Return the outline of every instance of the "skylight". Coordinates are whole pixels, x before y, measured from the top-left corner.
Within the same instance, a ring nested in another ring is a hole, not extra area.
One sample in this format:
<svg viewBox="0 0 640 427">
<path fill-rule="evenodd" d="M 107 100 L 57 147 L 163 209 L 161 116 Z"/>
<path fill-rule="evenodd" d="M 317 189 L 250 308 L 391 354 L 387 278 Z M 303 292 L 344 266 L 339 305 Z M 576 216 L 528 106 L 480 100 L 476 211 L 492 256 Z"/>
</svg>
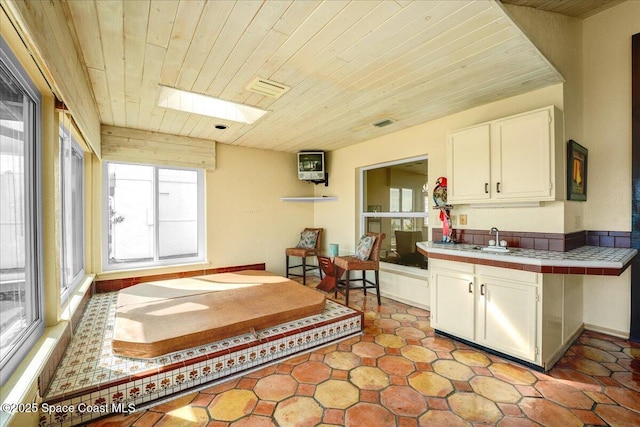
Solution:
<svg viewBox="0 0 640 427">
<path fill-rule="evenodd" d="M 160 86 L 161 90 L 159 95 L 158 106 L 185 112 L 208 116 L 242 123 L 251 124 L 263 116 L 268 111 L 250 106 L 236 103 L 200 94 L 180 90 L 164 86 Z"/>
</svg>

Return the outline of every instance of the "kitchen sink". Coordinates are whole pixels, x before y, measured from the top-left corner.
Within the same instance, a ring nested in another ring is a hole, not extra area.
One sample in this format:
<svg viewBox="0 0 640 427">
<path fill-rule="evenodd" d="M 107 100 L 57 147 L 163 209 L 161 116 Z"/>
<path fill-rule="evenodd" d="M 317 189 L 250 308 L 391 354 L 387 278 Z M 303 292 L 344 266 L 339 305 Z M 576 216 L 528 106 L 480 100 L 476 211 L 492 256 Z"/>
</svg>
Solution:
<svg viewBox="0 0 640 427">
<path fill-rule="evenodd" d="M 483 251 L 492 252 L 502 253 L 506 253 L 510 252 L 510 249 L 504 247 L 492 246 L 488 246 L 486 247 L 481 247 L 482 252 Z"/>
</svg>

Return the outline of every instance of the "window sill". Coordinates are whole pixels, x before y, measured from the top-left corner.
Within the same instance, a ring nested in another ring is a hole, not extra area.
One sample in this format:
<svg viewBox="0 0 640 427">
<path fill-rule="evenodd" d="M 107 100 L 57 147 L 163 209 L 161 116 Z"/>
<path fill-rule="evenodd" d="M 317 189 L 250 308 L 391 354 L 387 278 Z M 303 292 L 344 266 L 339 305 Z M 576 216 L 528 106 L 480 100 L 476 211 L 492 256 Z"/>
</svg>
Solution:
<svg viewBox="0 0 640 427">
<path fill-rule="evenodd" d="M 202 270 L 211 268 L 211 263 L 202 261 L 193 263 L 179 264 L 160 266 L 156 266 L 123 270 L 105 270 L 97 275 L 97 279 L 102 280 L 125 278 L 154 275 L 159 274 L 169 274 L 173 273 L 198 270 Z"/>
<path fill-rule="evenodd" d="M 71 294 L 62 308 L 60 321 L 70 321 L 73 315 L 86 294 L 87 291 L 94 281 L 96 276 L 94 273 L 90 275 L 86 275 L 82 282 L 77 286 L 72 294 Z"/>
<path fill-rule="evenodd" d="M 58 325 L 46 328 L 42 336 L 33 348 L 26 356 L 14 373 L 0 389 L 1 403 L 9 403 L 11 404 L 39 402 L 38 385 L 38 378 L 43 368 L 56 349 L 57 344 L 63 336 L 67 323 L 61 321 Z M 26 425 L 26 418 L 33 414 L 16 412 L 12 414 L 2 411 L 0 414 L 0 426 L 13 425 Z M 35 420 L 37 423 L 37 412 Z"/>
</svg>

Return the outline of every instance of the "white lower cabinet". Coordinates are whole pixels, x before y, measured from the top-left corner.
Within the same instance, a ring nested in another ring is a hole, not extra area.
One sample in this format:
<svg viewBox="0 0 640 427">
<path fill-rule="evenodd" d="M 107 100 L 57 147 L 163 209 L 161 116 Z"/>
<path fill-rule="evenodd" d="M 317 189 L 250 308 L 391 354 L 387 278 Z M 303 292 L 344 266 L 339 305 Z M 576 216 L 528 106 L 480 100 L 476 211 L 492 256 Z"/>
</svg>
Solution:
<svg viewBox="0 0 640 427">
<path fill-rule="evenodd" d="M 574 319 L 583 313 L 573 313 L 571 307 L 579 307 L 574 302 L 563 300 L 565 282 L 576 288 L 575 280 L 561 275 L 543 275 L 539 273 L 436 259 L 429 259 L 431 290 L 431 326 L 437 330 L 547 370 L 559 359 L 584 326 L 568 319 Z M 543 292 L 547 292 L 554 303 L 548 303 L 548 309 L 543 311 Z"/>
<path fill-rule="evenodd" d="M 444 269 L 430 269 L 431 299 L 431 323 L 432 327 L 445 331 L 467 340 L 474 340 L 475 319 L 474 282 L 473 271 L 468 272 Z"/>
<path fill-rule="evenodd" d="M 477 295 L 476 342 L 486 347 L 532 362 L 536 362 L 537 348 L 537 308 L 538 286 L 534 284 L 521 283 L 492 277 L 478 276 L 479 295 Z"/>
</svg>

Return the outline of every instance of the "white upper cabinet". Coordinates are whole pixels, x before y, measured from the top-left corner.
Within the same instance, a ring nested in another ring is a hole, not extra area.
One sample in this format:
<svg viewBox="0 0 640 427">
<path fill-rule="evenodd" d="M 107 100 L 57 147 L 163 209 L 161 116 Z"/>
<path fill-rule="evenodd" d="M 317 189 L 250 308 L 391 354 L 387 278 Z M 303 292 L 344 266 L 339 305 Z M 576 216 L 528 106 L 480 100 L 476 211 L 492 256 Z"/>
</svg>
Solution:
<svg viewBox="0 0 640 427">
<path fill-rule="evenodd" d="M 455 204 L 481 202 L 508 202 L 549 201 L 563 198 L 563 129 L 561 113 L 557 108 L 550 106 L 543 108 L 482 124 L 449 133 L 447 144 L 448 203 Z"/>
<path fill-rule="evenodd" d="M 447 146 L 447 174 L 448 178 L 447 193 L 447 203 L 458 202 L 488 200 L 490 196 L 490 172 L 491 158 L 490 154 L 491 128 L 489 124 L 484 124 L 468 128 L 449 134 Z"/>
</svg>

